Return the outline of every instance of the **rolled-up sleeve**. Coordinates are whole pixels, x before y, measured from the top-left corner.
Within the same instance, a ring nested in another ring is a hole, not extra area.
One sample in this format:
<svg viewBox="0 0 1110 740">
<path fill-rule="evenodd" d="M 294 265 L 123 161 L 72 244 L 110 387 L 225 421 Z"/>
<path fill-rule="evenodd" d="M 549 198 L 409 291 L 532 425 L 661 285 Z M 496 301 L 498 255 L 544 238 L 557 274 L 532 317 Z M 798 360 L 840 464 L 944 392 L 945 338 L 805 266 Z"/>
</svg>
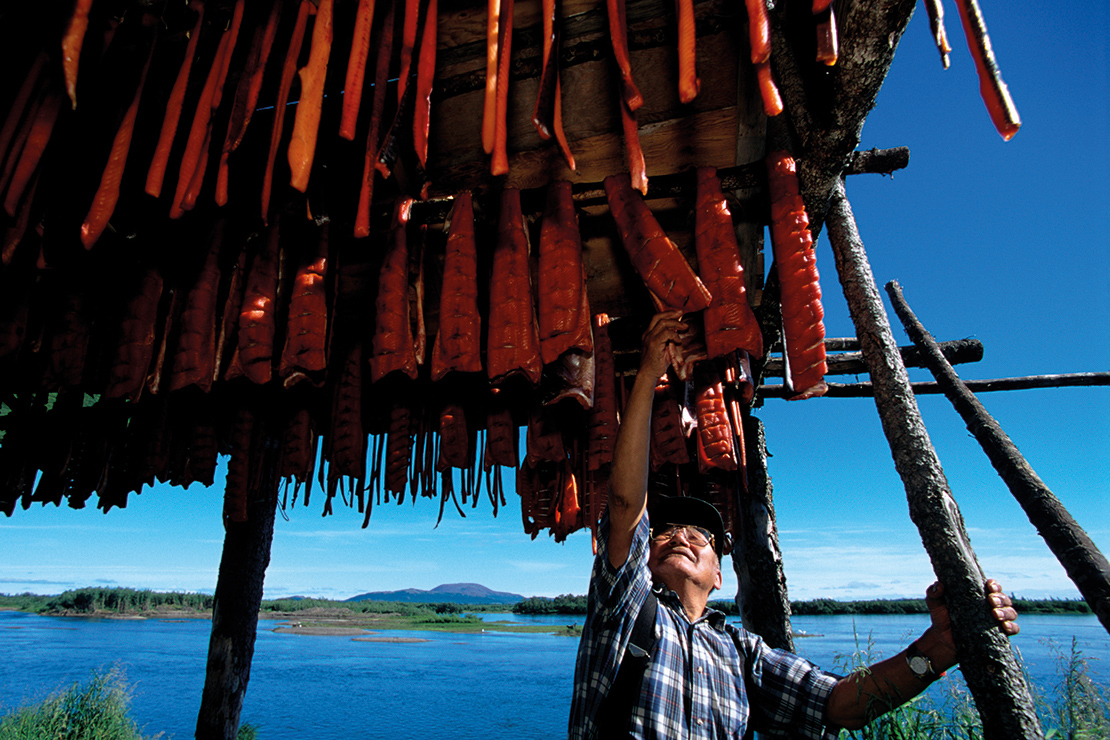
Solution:
<svg viewBox="0 0 1110 740">
<path fill-rule="evenodd" d="M 651 587 L 650 574 L 646 567 L 649 530 L 647 517 L 642 517 L 634 532 L 627 560 L 620 568 L 614 567 L 608 558 L 607 545 L 609 529 L 609 521 L 607 511 L 599 524 L 598 547 L 591 584 L 596 600 L 598 618 L 607 622 L 613 615 L 626 613 L 630 604 L 643 600 Z"/>
</svg>

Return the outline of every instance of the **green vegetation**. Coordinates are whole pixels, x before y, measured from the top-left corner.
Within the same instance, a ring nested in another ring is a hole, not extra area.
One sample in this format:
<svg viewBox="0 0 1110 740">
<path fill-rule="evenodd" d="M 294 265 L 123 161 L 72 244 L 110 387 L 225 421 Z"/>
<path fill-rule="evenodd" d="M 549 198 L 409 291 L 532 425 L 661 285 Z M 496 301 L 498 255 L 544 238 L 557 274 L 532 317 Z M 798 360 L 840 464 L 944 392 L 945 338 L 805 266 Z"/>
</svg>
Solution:
<svg viewBox="0 0 1110 740">
<path fill-rule="evenodd" d="M 551 632 L 551 626 L 485 622 L 473 615 L 479 613 L 503 613 L 507 606 L 495 604 L 480 605 L 445 603 L 420 603 L 377 601 L 342 601 L 302 598 L 263 600 L 259 616 L 273 618 L 296 618 L 303 627 L 343 626 L 370 629 L 461 631 L 491 630 L 521 632 Z M 210 595 L 115 588 L 82 588 L 51 596 L 25 594 L 10 596 L 0 595 L 0 608 L 50 615 L 103 615 L 108 614 L 150 616 L 172 613 L 208 617 L 215 599 Z M 792 602 L 794 615 L 897 614 L 927 614 L 924 599 L 897 599 L 841 602 L 827 599 Z M 531 615 L 585 615 L 588 597 L 568 594 L 553 598 L 535 597 L 525 599 L 512 607 L 513 613 Z M 1041 600 L 1013 599 L 1019 614 L 1091 614 L 1089 606 L 1082 600 L 1047 599 Z M 734 601 L 716 600 L 709 603 L 710 607 L 732 616 L 739 614 Z M 557 633 L 576 634 L 572 628 Z"/>
<path fill-rule="evenodd" d="M 474 615 L 478 613 L 504 613 L 503 605 L 463 605 L 447 603 L 424 604 L 403 602 L 365 601 L 354 602 L 294 598 L 263 601 L 260 606 L 260 617 L 295 619 L 299 628 L 328 628 L 341 627 L 372 630 L 417 630 L 474 632 L 482 630 L 516 632 L 559 632 L 558 627 L 486 622 Z M 165 593 L 118 588 L 87 588 L 69 591 L 57 596 L 40 596 L 29 594 L 10 596 L 0 595 L 0 609 L 11 609 L 47 615 L 108 615 L 158 616 L 164 614 L 209 617 L 215 600 L 212 596 L 203 594 Z"/>
<path fill-rule="evenodd" d="M 1063 678 L 1063 684 L 1053 696 L 1038 692 L 1039 715 L 1046 732 L 1046 740 L 1093 740 L 1110 737 L 1110 688 L 1096 684 L 1089 675 L 1087 661 L 1077 646 L 1077 640 L 1073 635 L 1069 653 L 1057 652 L 1057 674 Z"/>
<path fill-rule="evenodd" d="M 817 599 L 813 600 L 792 602 L 792 613 L 798 615 L 832 615 L 855 614 L 879 615 L 900 614 L 928 614 L 924 599 L 901 599 L 879 600 L 853 601 L 842 602 L 829 599 Z"/>
<path fill-rule="evenodd" d="M 1101 740 L 1110 737 L 1110 691 L 1094 682 L 1090 677 L 1088 665 L 1073 636 L 1070 651 L 1066 654 L 1057 650 L 1057 671 L 1061 684 L 1056 687 L 1039 687 L 1030 683 L 1037 715 L 1047 740 Z M 840 740 L 981 740 L 984 736 L 982 723 L 969 691 L 963 682 L 950 679 L 945 684 L 948 693 L 939 703 L 928 695 L 921 695 L 877 717 L 861 730 L 853 731 L 841 730 Z M 838 667 L 846 672 L 857 670 L 883 657 L 875 653 L 872 643 L 861 649 L 857 644 L 857 651 L 850 656 L 842 656 Z M 875 712 L 886 711 L 888 707 L 878 705 L 873 707 Z"/>
<path fill-rule="evenodd" d="M 553 599 L 542 597 L 531 597 L 517 603 L 512 609 L 513 613 L 531 615 L 549 615 L 553 614 L 572 615 L 582 615 L 586 613 L 587 603 L 587 596 L 576 596 L 567 594 L 558 596 Z"/>
<path fill-rule="evenodd" d="M 164 733 L 148 736 L 142 734 L 137 724 L 129 715 L 131 692 L 123 675 L 118 669 L 111 669 L 106 672 L 94 672 L 88 683 L 77 682 L 56 692 L 40 703 L 19 708 L 0 718 L 0 740 L 158 740 Z M 242 723 L 237 734 L 237 740 L 259 740 L 258 728 L 250 723 Z"/>
<path fill-rule="evenodd" d="M 129 715 L 130 693 L 122 676 L 116 669 L 103 674 L 94 674 L 86 684 L 76 683 L 52 695 L 39 704 L 19 709 L 0 719 L 0 740 L 143 740 L 144 736 Z"/>
<path fill-rule="evenodd" d="M 883 600 L 837 601 L 830 599 L 792 601 L 792 613 L 796 615 L 841 615 L 852 614 L 875 615 L 906 614 L 928 614 L 924 599 L 893 599 Z M 520 614 L 564 614 L 585 615 L 587 600 L 586 596 L 562 595 L 553 599 L 542 597 L 531 597 L 520 602 L 513 607 L 513 612 Z M 1024 599 L 1014 598 L 1014 604 L 1019 614 L 1072 614 L 1083 615 L 1092 613 L 1088 603 L 1079 599 Z M 733 600 L 715 600 L 709 602 L 708 606 L 731 616 L 738 616 L 738 610 Z"/>
<path fill-rule="evenodd" d="M 463 605 L 451 603 L 427 603 L 376 601 L 338 601 L 319 599 L 281 599 L 261 601 L 260 613 L 295 613 L 316 609 L 333 610 L 338 609 L 347 611 L 353 614 L 398 614 L 404 616 L 422 616 L 430 612 L 441 615 L 462 615 L 466 613 L 503 613 L 506 608 L 502 605 Z"/>
<path fill-rule="evenodd" d="M 0 609 L 5 609 L 44 614 L 93 614 L 99 612 L 109 612 L 123 614 L 138 614 L 161 611 L 208 611 L 212 609 L 213 597 L 209 595 L 177 592 L 159 592 L 120 588 L 84 588 L 64 592 L 54 596 L 44 596 L 27 593 L 13 596 L 0 595 Z"/>
</svg>

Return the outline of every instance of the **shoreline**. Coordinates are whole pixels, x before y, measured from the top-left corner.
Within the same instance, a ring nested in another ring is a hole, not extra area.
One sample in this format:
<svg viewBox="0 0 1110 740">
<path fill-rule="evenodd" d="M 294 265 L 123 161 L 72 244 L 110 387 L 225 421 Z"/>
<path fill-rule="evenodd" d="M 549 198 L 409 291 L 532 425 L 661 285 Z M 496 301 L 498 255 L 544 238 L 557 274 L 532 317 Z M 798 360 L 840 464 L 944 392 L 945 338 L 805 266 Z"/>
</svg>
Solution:
<svg viewBox="0 0 1110 740">
<path fill-rule="evenodd" d="M 478 634 L 488 632 L 547 634 L 578 637 L 582 629 L 576 624 L 558 625 L 542 625 L 466 619 L 445 619 L 440 617 L 428 622 L 426 618 L 403 615 L 399 612 L 357 613 L 344 609 L 314 608 L 297 611 L 260 611 L 257 619 L 278 622 L 275 626 L 265 628 L 275 633 L 308 636 L 335 636 L 371 642 L 411 643 L 426 642 L 426 638 L 380 635 L 381 632 L 433 632 L 461 634 Z M 122 612 L 103 610 L 88 613 L 69 610 L 48 613 L 24 612 L 49 617 L 138 621 L 151 619 L 165 621 L 212 620 L 212 611 L 173 609 L 155 609 L 138 612 Z M 488 612 L 492 614 L 507 614 L 510 612 Z"/>
</svg>

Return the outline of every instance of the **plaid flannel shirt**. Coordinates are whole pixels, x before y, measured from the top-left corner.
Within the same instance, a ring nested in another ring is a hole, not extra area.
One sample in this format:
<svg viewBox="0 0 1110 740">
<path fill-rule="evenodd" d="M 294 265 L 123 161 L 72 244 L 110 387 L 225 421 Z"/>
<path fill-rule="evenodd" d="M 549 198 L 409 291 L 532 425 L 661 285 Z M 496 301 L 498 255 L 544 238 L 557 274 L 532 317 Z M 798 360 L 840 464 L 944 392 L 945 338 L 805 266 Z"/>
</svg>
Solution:
<svg viewBox="0 0 1110 740">
<path fill-rule="evenodd" d="M 815 740 L 836 740 L 837 730 L 824 725 L 826 701 L 837 679 L 791 653 L 768 648 L 758 636 L 726 623 L 723 613 L 710 609 L 691 625 L 674 591 L 662 589 L 656 620 L 656 643 L 629 725 L 630 736 L 647 740 L 742 738 L 749 720 L 757 731 L 772 737 L 803 737 Z M 617 570 L 609 563 L 607 551 L 608 519 L 604 517 L 590 586 L 588 613 L 577 657 L 568 735 L 571 740 L 585 740 L 597 737 L 597 714 L 615 679 L 636 618 L 652 585 L 647 563 L 649 533 L 646 515 L 636 529 L 627 563 Z"/>
</svg>

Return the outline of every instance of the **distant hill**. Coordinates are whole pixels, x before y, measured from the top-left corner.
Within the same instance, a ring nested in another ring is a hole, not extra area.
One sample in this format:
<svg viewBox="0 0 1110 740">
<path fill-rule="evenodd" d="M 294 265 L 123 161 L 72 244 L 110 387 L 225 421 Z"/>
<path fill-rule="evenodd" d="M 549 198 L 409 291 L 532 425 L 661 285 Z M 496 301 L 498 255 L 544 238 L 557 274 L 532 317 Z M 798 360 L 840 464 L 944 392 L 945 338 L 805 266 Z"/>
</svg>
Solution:
<svg viewBox="0 0 1110 740">
<path fill-rule="evenodd" d="M 345 600 L 349 602 L 364 601 L 384 601 L 418 603 L 496 604 L 514 604 L 524 600 L 524 596 L 518 594 L 494 591 L 480 584 L 466 583 L 440 585 L 430 590 L 410 589 L 391 591 L 367 592 Z"/>
</svg>

